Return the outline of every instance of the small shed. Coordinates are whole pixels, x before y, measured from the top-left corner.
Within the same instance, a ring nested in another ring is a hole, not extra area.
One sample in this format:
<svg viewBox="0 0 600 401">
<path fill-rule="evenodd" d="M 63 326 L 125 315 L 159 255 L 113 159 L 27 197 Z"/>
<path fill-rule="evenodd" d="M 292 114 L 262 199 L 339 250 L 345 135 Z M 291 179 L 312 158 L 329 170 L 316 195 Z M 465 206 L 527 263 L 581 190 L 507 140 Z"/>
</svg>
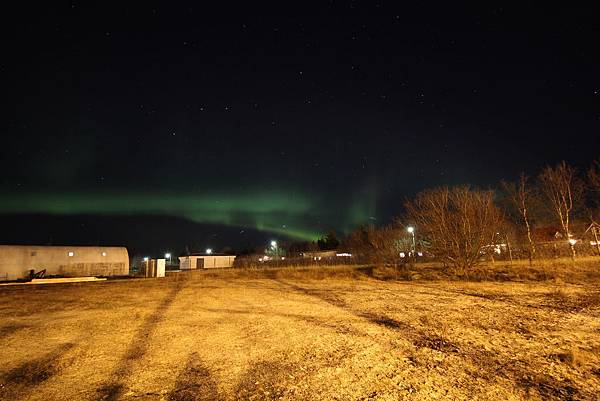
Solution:
<svg viewBox="0 0 600 401">
<path fill-rule="evenodd" d="M 228 268 L 233 266 L 236 256 L 230 255 L 208 254 L 194 254 L 186 256 L 180 256 L 179 258 L 181 270 L 199 269 Z"/>
<path fill-rule="evenodd" d="M 141 267 L 140 271 L 140 275 L 146 277 L 165 277 L 165 259 L 148 259 L 143 261 Z"/>
<path fill-rule="evenodd" d="M 31 270 L 38 272 L 45 270 L 45 276 L 81 277 L 86 276 L 113 276 L 129 274 L 129 256 L 125 247 L 61 246 L 0 245 L 0 280 L 13 280 L 27 278 Z"/>
</svg>

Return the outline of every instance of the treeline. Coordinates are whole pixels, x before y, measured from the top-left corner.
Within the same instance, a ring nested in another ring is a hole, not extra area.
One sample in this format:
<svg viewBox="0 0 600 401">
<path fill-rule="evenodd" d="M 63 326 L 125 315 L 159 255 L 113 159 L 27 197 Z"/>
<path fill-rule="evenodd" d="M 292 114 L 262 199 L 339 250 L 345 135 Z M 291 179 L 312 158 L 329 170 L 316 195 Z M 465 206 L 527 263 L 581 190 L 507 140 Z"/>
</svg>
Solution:
<svg viewBox="0 0 600 401">
<path fill-rule="evenodd" d="M 441 187 L 424 190 L 405 202 L 403 214 L 384 227 L 362 226 L 343 239 L 342 246 L 360 260 L 381 265 L 398 265 L 418 257 L 426 257 L 437 260 L 458 270 L 470 269 L 483 261 L 496 258 L 527 258 L 531 262 L 537 258 L 569 255 L 574 258 L 581 253 L 600 253 L 600 227 L 597 223 L 600 219 L 600 164 L 597 160 L 586 171 L 580 171 L 563 161 L 555 166 L 547 166 L 534 178 L 523 173 L 513 182 L 502 182 L 498 189 L 480 189 L 467 186 Z"/>
</svg>

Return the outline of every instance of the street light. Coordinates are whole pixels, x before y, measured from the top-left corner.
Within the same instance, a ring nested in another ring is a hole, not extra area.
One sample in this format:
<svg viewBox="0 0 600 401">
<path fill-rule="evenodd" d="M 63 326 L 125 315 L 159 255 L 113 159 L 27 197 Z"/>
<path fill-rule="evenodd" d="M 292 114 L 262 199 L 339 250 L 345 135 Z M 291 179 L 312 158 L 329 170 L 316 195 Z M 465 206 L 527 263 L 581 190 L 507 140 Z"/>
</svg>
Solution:
<svg viewBox="0 0 600 401">
<path fill-rule="evenodd" d="M 412 251 L 413 257 L 417 258 L 416 257 L 416 251 L 415 234 L 415 230 L 413 226 L 408 226 L 406 231 L 412 235 Z"/>
<path fill-rule="evenodd" d="M 274 258 L 276 258 L 279 254 L 278 246 L 277 241 L 273 240 L 271 240 L 270 244 L 270 248 L 273 254 Z"/>
<path fill-rule="evenodd" d="M 207 248 L 205 252 L 207 254 L 212 254 L 212 250 L 211 248 Z"/>
<path fill-rule="evenodd" d="M 168 252 L 166 253 L 165 254 L 165 259 L 168 259 L 169 263 L 170 266 L 171 262 L 171 254 L 172 253 Z"/>
</svg>

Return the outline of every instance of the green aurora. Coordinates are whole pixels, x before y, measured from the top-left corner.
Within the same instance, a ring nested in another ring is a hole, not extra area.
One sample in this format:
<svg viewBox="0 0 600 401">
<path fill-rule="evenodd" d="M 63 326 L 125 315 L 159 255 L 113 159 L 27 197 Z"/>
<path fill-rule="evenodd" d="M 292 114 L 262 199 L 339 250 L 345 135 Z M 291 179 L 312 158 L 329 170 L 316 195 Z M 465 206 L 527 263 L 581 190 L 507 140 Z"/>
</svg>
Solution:
<svg viewBox="0 0 600 401">
<path fill-rule="evenodd" d="M 115 192 L 91 193 L 29 194 L 3 196 L 0 200 L 0 213 L 13 214 L 37 214 L 74 215 L 82 214 L 99 215 L 164 215 L 184 218 L 199 223 L 211 223 L 257 229 L 261 231 L 270 232 L 301 240 L 315 240 L 330 229 L 346 232 L 358 225 L 369 221 L 369 217 L 374 214 L 375 203 L 372 197 L 353 202 L 347 209 L 332 206 L 333 201 L 327 202 L 295 192 L 226 193 L 199 194 L 178 192 L 153 193 Z"/>
</svg>

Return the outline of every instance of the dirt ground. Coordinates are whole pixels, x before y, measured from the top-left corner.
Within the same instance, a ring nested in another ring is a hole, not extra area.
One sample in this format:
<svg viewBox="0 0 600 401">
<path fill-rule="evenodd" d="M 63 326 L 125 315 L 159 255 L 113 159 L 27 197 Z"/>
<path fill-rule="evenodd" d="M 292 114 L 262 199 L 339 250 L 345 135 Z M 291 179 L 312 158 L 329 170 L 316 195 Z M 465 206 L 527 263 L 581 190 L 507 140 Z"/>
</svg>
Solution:
<svg viewBox="0 0 600 401">
<path fill-rule="evenodd" d="M 231 399 L 342 400 L 434 400 L 598 399 L 600 392 L 600 288 L 597 283 L 578 284 L 552 281 L 540 282 L 383 281 L 358 274 L 321 277 L 278 274 L 237 275 L 233 273 L 195 274 L 180 273 L 163 279 L 123 280 L 97 283 L 0 287 L 0 400 L 227 400 Z"/>
</svg>

